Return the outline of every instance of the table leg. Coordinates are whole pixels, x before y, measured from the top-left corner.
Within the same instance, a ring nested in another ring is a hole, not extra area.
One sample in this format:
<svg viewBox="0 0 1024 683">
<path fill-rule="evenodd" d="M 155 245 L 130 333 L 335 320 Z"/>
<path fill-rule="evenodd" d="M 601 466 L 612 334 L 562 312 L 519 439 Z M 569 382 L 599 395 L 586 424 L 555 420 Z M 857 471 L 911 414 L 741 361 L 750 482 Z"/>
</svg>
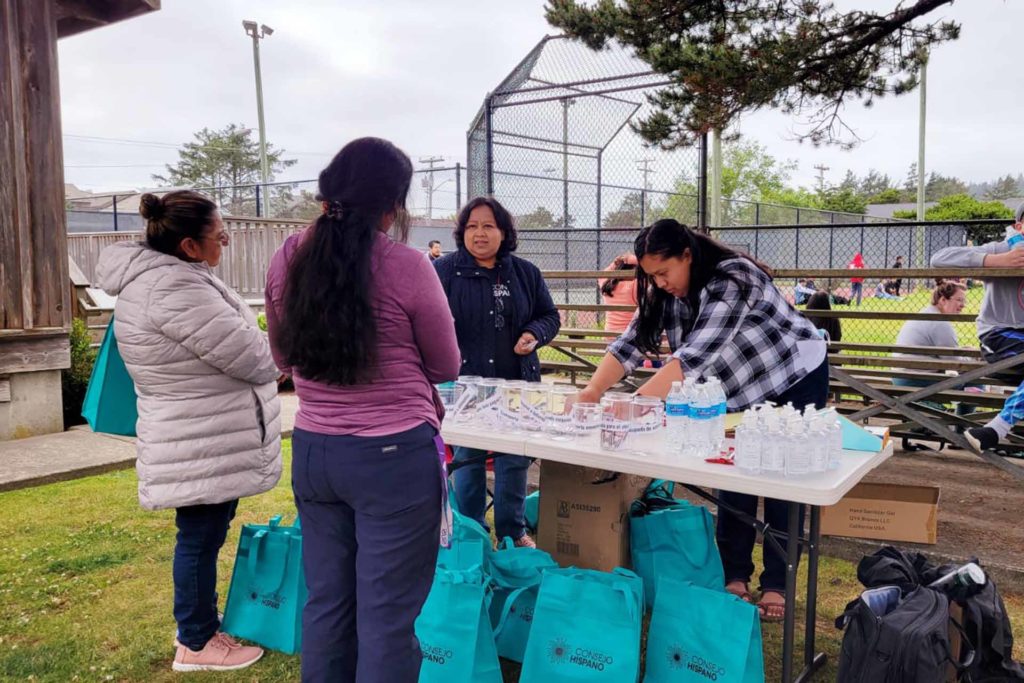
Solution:
<svg viewBox="0 0 1024 683">
<path fill-rule="evenodd" d="M 804 668 L 796 679 L 797 683 L 810 680 L 816 672 L 824 666 L 828 657 L 823 653 L 816 653 L 816 607 L 820 546 L 820 508 L 816 506 L 810 506 L 810 525 L 808 543 L 808 580 L 806 610 Z"/>
<path fill-rule="evenodd" d="M 793 659 L 795 628 L 796 594 L 798 556 L 800 532 L 799 525 L 799 504 L 790 502 L 789 508 L 786 550 L 787 552 L 785 607 L 783 646 L 782 681 L 788 683 L 793 680 Z"/>
</svg>

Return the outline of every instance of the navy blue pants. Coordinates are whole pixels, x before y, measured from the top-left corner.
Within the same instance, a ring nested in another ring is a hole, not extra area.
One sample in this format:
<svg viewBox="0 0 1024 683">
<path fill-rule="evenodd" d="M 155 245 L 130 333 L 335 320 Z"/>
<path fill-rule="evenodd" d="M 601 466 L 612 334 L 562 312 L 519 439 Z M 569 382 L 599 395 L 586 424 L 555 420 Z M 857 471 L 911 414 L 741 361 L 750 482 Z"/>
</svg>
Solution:
<svg viewBox="0 0 1024 683">
<path fill-rule="evenodd" d="M 220 627 L 217 605 L 217 557 L 225 541 L 230 522 L 235 517 L 238 499 L 222 503 L 190 506 L 177 508 L 175 521 L 178 531 L 172 566 L 174 589 L 174 616 L 178 626 L 178 641 L 193 650 L 201 651 Z"/>
<path fill-rule="evenodd" d="M 755 528 L 727 510 L 719 508 L 716 532 L 716 538 L 722 560 L 726 582 L 738 581 L 749 582 L 754 570 L 752 555 L 756 537 Z M 827 400 L 829 373 L 827 358 L 822 364 L 779 396 L 766 398 L 780 405 L 790 402 L 801 411 L 806 404 L 813 404 L 819 409 L 825 406 Z M 760 589 L 784 592 L 786 573 L 786 557 L 778 553 L 771 544 L 765 542 L 762 549 L 764 570 L 760 576 Z M 789 502 L 766 498 L 764 502 L 764 520 L 771 528 L 785 532 L 788 528 Z M 756 516 L 758 498 L 752 495 L 725 491 L 719 491 L 720 502 L 751 516 Z M 805 509 L 801 504 L 799 515 L 799 529 L 803 529 Z"/>
<path fill-rule="evenodd" d="M 500 540 L 508 537 L 517 540 L 526 533 L 525 516 L 525 500 L 527 488 L 527 472 L 532 461 L 526 457 L 506 454 L 495 454 L 494 463 L 495 484 L 494 497 L 494 522 L 496 536 Z M 490 530 L 485 518 L 486 506 L 486 468 L 485 461 L 481 460 L 459 468 L 454 471 L 456 500 L 461 513 L 476 521 L 486 530 Z M 487 451 L 457 446 L 454 450 L 454 461 L 458 462 L 484 455 Z"/>
<path fill-rule="evenodd" d="M 292 484 L 303 530 L 303 560 L 309 597 L 303 613 L 302 682 L 309 683 L 417 683 L 422 657 L 413 627 L 432 584 L 439 543 L 441 500 L 441 473 L 434 428 L 426 423 L 406 432 L 382 437 L 327 436 L 296 429 L 293 436 Z"/>
</svg>

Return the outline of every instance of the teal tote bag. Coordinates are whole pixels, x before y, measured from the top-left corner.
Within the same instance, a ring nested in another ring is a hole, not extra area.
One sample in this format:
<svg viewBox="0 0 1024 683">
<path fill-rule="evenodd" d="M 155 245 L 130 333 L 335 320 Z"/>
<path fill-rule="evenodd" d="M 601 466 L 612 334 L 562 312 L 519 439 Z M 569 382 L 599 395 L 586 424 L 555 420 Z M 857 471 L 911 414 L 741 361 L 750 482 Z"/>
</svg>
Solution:
<svg viewBox="0 0 1024 683">
<path fill-rule="evenodd" d="M 645 683 L 763 683 L 764 675 L 761 627 L 756 607 L 727 592 L 705 588 L 663 577 L 658 582 L 658 590 L 647 638 Z"/>
<path fill-rule="evenodd" d="M 494 592 L 489 612 L 495 631 L 495 640 L 499 656 L 522 663 L 534 614 L 534 608 L 539 587 L 545 571 L 559 567 L 550 554 L 540 549 L 515 546 L 511 538 L 505 537 L 501 549 L 491 554 L 491 576 L 494 587 Z"/>
<path fill-rule="evenodd" d="M 280 526 L 281 516 L 274 516 L 267 525 L 243 525 L 221 629 L 229 634 L 287 654 L 295 654 L 301 650 L 301 618 L 307 595 L 302 558 L 302 535 L 298 519 L 292 527 Z"/>
<path fill-rule="evenodd" d="M 135 387 L 118 350 L 114 329 L 114 321 L 112 317 L 107 328 L 90 377 L 82 407 L 82 415 L 94 431 L 129 436 L 136 436 L 136 423 L 138 418 Z"/>
<path fill-rule="evenodd" d="M 640 644 L 643 610 L 643 582 L 637 575 L 627 570 L 617 569 L 610 573 L 569 568 L 545 570 L 535 605 L 532 624 L 523 661 L 520 683 L 580 682 L 595 683 L 636 683 L 640 669 Z"/>
<path fill-rule="evenodd" d="M 489 582 L 480 565 L 467 570 L 453 570 L 437 567 L 430 593 L 415 624 L 416 636 L 420 644 L 422 655 L 419 683 L 503 683 L 492 629 L 488 618 Z"/>
<path fill-rule="evenodd" d="M 527 530 L 532 533 L 537 533 L 539 526 L 539 513 L 540 491 L 536 491 L 526 497 L 524 503 L 524 514 Z"/>
<path fill-rule="evenodd" d="M 451 504 L 452 522 L 452 529 L 449 548 L 439 547 L 437 566 L 449 569 L 459 569 L 464 570 L 477 565 L 481 566 L 486 573 L 490 570 L 490 557 L 493 551 L 490 535 L 478 522 L 460 513 L 457 508 L 456 498 L 449 483 L 449 500 Z"/>
<path fill-rule="evenodd" d="M 671 497 L 673 484 L 657 480 L 630 507 L 630 545 L 633 570 L 643 578 L 647 608 L 652 607 L 655 602 L 658 578 L 663 577 L 688 582 L 711 589 L 724 591 L 724 571 L 716 543 L 713 519 L 707 508 Z"/>
</svg>

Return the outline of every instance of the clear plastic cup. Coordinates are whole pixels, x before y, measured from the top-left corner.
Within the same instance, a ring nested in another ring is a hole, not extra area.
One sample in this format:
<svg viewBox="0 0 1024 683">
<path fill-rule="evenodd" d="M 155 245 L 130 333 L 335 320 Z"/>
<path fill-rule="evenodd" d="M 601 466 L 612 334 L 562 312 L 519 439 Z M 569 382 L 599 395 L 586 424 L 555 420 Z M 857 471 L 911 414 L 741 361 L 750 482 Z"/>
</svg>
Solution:
<svg viewBox="0 0 1024 683">
<path fill-rule="evenodd" d="M 664 425 L 665 406 L 662 400 L 656 397 L 640 396 L 635 396 L 632 401 L 632 407 L 630 427 L 631 433 L 648 434 L 660 431 Z"/>
<path fill-rule="evenodd" d="M 620 450 L 625 447 L 630 431 L 632 412 L 632 396 L 627 394 L 606 394 L 601 400 L 602 413 L 601 436 L 601 447 L 606 450 Z"/>
<path fill-rule="evenodd" d="M 570 440 L 575 433 L 572 416 L 573 406 L 578 402 L 579 392 L 578 388 L 571 386 L 563 386 L 555 385 L 551 389 L 548 405 L 547 420 L 548 432 L 552 435 L 552 439 L 558 441 Z"/>
<path fill-rule="evenodd" d="M 516 380 L 505 382 L 501 388 L 502 399 L 499 404 L 499 427 L 505 431 L 516 432 L 520 431 L 520 424 L 519 424 L 522 402 L 523 391 L 528 383 L 523 381 Z"/>
<path fill-rule="evenodd" d="M 542 382 L 529 382 L 522 390 L 522 399 L 519 420 L 520 428 L 525 431 L 540 435 L 544 432 L 547 420 L 547 414 L 550 395 L 550 386 Z"/>
<path fill-rule="evenodd" d="M 453 419 L 458 422 L 467 422 L 475 417 L 479 403 L 479 385 L 483 377 L 466 375 L 458 377 L 455 383 L 455 400 L 452 410 Z"/>
<path fill-rule="evenodd" d="M 486 426 L 496 429 L 499 427 L 499 410 L 502 399 L 502 390 L 505 380 L 500 378 L 483 378 L 479 384 L 479 401 L 477 409 L 477 419 Z"/>
<path fill-rule="evenodd" d="M 572 407 L 572 423 L 575 434 L 579 436 L 586 436 L 598 432 L 601 427 L 603 416 L 603 410 L 601 405 L 597 403 L 575 403 Z"/>
<path fill-rule="evenodd" d="M 446 414 L 450 414 L 454 406 L 457 389 L 455 382 L 446 382 L 444 383 L 435 385 L 442 403 L 445 409 Z"/>
</svg>

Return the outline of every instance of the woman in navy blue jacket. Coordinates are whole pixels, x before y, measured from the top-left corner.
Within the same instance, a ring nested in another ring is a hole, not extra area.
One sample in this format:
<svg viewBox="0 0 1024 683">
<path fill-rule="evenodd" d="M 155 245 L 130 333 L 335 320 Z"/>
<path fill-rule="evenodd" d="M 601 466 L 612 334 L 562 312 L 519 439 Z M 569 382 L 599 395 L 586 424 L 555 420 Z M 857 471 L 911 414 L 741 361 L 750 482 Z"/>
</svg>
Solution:
<svg viewBox="0 0 1024 683">
<path fill-rule="evenodd" d="M 455 232 L 456 251 L 433 262 L 448 298 L 462 356 L 462 374 L 517 380 L 536 381 L 540 379 L 540 367 L 536 349 L 552 341 L 560 329 L 560 317 L 540 272 L 536 265 L 512 255 L 517 245 L 517 236 L 511 215 L 498 201 L 481 197 L 472 200 L 460 211 Z M 511 537 L 517 545 L 533 547 L 534 543 L 525 530 L 524 505 L 528 459 L 520 456 L 503 455 L 495 459 L 494 519 L 497 538 Z M 457 469 L 455 476 L 456 495 L 461 511 L 485 526 L 486 480 L 483 462 Z M 455 449 L 456 462 L 479 455 L 479 450 L 460 447 Z"/>
</svg>

